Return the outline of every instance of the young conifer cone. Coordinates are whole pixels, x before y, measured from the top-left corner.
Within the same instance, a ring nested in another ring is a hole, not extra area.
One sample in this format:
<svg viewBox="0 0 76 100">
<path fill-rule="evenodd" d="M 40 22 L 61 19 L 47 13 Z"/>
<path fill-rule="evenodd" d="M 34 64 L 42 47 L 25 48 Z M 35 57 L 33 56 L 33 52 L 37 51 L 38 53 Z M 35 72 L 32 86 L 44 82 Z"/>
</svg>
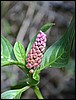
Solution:
<svg viewBox="0 0 76 100">
<path fill-rule="evenodd" d="M 46 34 L 41 31 L 40 31 L 38 35 L 37 36 L 36 40 L 32 46 L 31 50 L 28 52 L 27 59 L 26 59 L 28 63 L 27 62 L 27 66 L 26 64 L 27 68 L 32 69 L 30 68 L 34 68 L 34 69 L 38 67 L 39 67 L 39 66 L 42 61 L 43 56 L 46 45 L 46 39 L 47 41 L 46 36 Z"/>
</svg>

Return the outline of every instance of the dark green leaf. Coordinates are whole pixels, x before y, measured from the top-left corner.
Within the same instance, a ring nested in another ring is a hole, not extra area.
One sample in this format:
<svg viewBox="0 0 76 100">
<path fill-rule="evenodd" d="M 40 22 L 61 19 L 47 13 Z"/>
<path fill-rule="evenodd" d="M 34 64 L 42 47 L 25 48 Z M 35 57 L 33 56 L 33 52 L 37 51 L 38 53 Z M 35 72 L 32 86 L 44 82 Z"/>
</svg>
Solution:
<svg viewBox="0 0 76 100">
<path fill-rule="evenodd" d="M 25 54 L 25 50 L 23 46 L 20 42 L 16 42 L 14 46 L 14 53 L 16 57 L 17 60 L 22 63 L 25 64 L 26 55 Z"/>
<path fill-rule="evenodd" d="M 43 32 L 46 32 L 50 27 L 51 29 L 54 24 L 55 26 L 55 23 L 48 23 L 44 25 L 43 25 L 40 30 Z"/>
<path fill-rule="evenodd" d="M 44 32 L 45 32 L 54 25 L 56 24 L 53 23 L 48 23 L 44 25 L 43 25 L 40 30 Z M 27 58 L 27 55 L 32 46 L 32 45 L 35 41 L 37 36 L 37 33 L 33 38 L 29 44 L 27 48 L 26 55 Z"/>
<path fill-rule="evenodd" d="M 75 19 L 73 16 L 73 18 L 66 33 L 56 42 L 50 47 L 49 47 L 45 53 L 43 58 L 42 61 L 40 68 L 40 70 L 42 70 L 47 67 L 56 67 L 57 68 L 64 67 L 64 65 L 68 63 L 68 61 L 72 47 L 75 34 L 74 29 L 75 31 Z"/>
<path fill-rule="evenodd" d="M 1 94 L 1 99 L 20 99 L 22 92 L 27 91 L 25 90 L 29 89 L 29 86 L 27 86 L 21 89 L 13 90 L 11 90 L 7 91 Z"/>
<path fill-rule="evenodd" d="M 36 69 L 33 74 L 33 79 L 37 80 L 38 82 L 40 79 L 40 77 L 37 69 Z"/>
</svg>

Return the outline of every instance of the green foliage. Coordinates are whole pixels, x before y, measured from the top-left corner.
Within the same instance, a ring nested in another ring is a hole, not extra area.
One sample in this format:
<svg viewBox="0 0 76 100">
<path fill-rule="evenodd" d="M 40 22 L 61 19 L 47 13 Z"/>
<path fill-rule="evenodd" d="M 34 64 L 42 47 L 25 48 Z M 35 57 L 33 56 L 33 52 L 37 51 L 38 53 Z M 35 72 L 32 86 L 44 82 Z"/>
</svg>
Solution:
<svg viewBox="0 0 76 100">
<path fill-rule="evenodd" d="M 20 99 L 22 92 L 27 91 L 25 90 L 29 89 L 29 86 L 27 86 L 21 89 L 13 90 L 9 90 L 1 94 L 1 99 Z"/>
<path fill-rule="evenodd" d="M 16 57 L 17 60 L 22 63 L 25 64 L 26 59 L 25 50 L 23 46 L 20 42 L 16 42 L 14 46 L 14 53 Z"/>
<path fill-rule="evenodd" d="M 10 64 L 14 63 L 14 60 L 16 60 L 14 56 L 13 49 L 12 45 L 10 44 L 8 40 L 6 40 L 2 35 L 1 37 L 1 66 L 12 65 Z"/>
<path fill-rule="evenodd" d="M 6 40 L 2 35 L 1 38 L 1 66 L 12 65 L 14 64 L 21 68 L 26 74 L 27 77 L 25 77 L 25 83 L 24 85 L 22 81 L 20 84 L 19 84 L 15 86 L 15 88 L 19 88 L 22 83 L 22 86 L 21 87 L 26 86 L 26 87 L 22 88 L 23 89 L 11 90 L 7 91 L 1 94 L 1 98 L 4 99 L 20 99 L 22 93 L 29 88 L 30 88 L 30 86 L 34 89 L 35 94 L 36 94 L 39 99 L 43 99 L 43 98 L 40 92 L 38 87 L 37 86 L 39 82 L 40 78 L 40 74 L 39 76 L 40 71 L 41 71 L 46 68 L 49 67 L 57 68 L 61 68 L 65 67 L 66 63 L 69 67 L 69 65 L 71 62 L 71 60 L 68 64 L 68 62 L 72 48 L 73 44 L 73 42 L 75 34 L 74 29 L 75 31 L 75 19 L 74 16 L 70 24 L 68 29 L 64 35 L 57 41 L 51 46 L 48 48 L 44 54 L 44 56 L 42 60 L 42 62 L 40 66 L 40 67 L 35 69 L 33 74 L 31 74 L 30 75 L 29 70 L 26 66 L 26 58 L 28 53 L 31 48 L 33 43 L 35 42 L 37 34 L 34 37 L 29 44 L 26 53 L 24 48 L 23 46 L 20 42 L 16 42 L 14 46 L 14 50 L 13 52 L 13 47 L 11 45 L 8 40 Z M 53 23 L 49 23 L 42 26 L 40 30 L 44 32 L 45 32 L 54 25 L 56 24 Z M 65 68 L 68 69 L 68 67 Z M 25 85 L 30 85 L 28 86 Z"/>
<path fill-rule="evenodd" d="M 9 41 L 2 36 L 1 37 L 1 66 L 4 67 L 2 66 L 13 65 L 22 65 L 19 67 L 23 67 L 25 65 L 22 63 L 17 61 L 15 57 L 12 45 L 9 43 Z"/>
<path fill-rule="evenodd" d="M 44 54 L 44 56 L 42 60 L 41 67 L 40 65 L 40 70 L 42 70 L 47 67 L 54 67 L 59 68 L 64 67 L 64 65 L 68 63 L 69 58 L 73 43 L 75 32 L 74 33 L 75 27 L 75 19 L 73 16 L 73 18 L 66 33 L 57 41 L 50 47 L 48 48 Z"/>
<path fill-rule="evenodd" d="M 50 27 L 51 29 L 54 24 L 55 26 L 55 23 L 48 23 L 44 25 L 43 25 L 40 30 L 43 32 L 46 32 Z"/>
</svg>

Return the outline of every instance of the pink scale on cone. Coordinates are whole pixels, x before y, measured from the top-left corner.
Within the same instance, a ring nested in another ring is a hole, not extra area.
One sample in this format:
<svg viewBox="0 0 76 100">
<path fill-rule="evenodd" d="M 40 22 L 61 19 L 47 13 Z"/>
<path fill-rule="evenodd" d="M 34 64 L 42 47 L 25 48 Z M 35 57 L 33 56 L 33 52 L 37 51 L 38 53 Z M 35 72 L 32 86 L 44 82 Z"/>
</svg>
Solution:
<svg viewBox="0 0 76 100">
<path fill-rule="evenodd" d="M 32 68 L 33 67 L 29 62 L 26 66 L 29 68 Z"/>
<path fill-rule="evenodd" d="M 36 63 L 35 62 L 34 67 L 38 67 L 38 63 Z"/>
</svg>

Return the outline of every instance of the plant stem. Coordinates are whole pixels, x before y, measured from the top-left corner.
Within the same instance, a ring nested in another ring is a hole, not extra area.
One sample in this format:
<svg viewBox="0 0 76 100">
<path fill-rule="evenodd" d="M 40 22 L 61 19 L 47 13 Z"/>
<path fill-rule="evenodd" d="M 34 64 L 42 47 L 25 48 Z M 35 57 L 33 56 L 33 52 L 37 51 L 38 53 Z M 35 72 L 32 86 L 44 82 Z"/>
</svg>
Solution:
<svg viewBox="0 0 76 100">
<path fill-rule="evenodd" d="M 44 99 L 38 87 L 39 86 L 34 86 L 33 89 L 38 99 Z"/>
<path fill-rule="evenodd" d="M 24 91 L 23 92 L 30 88 L 30 86 L 26 86 L 20 90 Z"/>
</svg>

